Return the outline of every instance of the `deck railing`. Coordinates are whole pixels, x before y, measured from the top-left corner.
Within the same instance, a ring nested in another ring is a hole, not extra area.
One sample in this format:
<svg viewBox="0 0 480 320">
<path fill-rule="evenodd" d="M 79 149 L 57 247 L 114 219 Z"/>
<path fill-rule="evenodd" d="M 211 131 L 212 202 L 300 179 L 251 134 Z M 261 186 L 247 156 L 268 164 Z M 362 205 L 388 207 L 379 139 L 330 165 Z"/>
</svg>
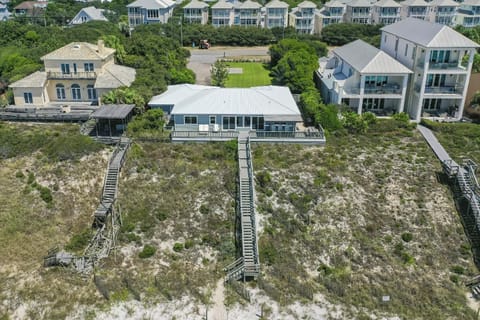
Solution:
<svg viewBox="0 0 480 320">
<path fill-rule="evenodd" d="M 92 71 L 93 72 L 80 72 L 66 73 L 49 71 L 47 73 L 47 79 L 96 79 L 97 77 L 97 73 Z"/>
</svg>

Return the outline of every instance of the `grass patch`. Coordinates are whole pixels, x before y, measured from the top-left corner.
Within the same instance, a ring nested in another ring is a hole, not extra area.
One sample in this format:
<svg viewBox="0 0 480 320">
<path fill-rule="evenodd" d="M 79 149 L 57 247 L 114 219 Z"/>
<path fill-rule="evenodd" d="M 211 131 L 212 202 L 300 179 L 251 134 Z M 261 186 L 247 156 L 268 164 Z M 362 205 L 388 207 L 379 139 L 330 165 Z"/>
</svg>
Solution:
<svg viewBox="0 0 480 320">
<path fill-rule="evenodd" d="M 255 86 L 262 86 L 271 85 L 272 79 L 269 74 L 269 70 L 267 69 L 266 65 L 262 63 L 248 62 L 228 62 L 227 65 L 230 68 L 242 68 L 243 72 L 242 74 L 229 74 L 226 83 L 225 87 L 235 88 L 233 87 L 247 88 Z"/>
</svg>

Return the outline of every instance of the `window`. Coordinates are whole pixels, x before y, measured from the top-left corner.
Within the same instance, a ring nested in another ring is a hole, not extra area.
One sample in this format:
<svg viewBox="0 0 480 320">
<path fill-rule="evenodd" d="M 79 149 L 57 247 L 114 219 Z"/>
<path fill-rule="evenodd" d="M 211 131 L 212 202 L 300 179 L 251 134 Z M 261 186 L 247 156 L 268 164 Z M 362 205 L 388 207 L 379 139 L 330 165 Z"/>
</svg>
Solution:
<svg viewBox="0 0 480 320">
<path fill-rule="evenodd" d="M 84 68 L 85 72 L 93 72 L 94 70 L 94 64 L 92 63 L 84 63 Z"/>
<path fill-rule="evenodd" d="M 250 127 L 251 123 L 251 119 L 248 115 L 247 117 L 244 117 L 244 126 L 246 127 Z"/>
<path fill-rule="evenodd" d="M 159 11 L 157 10 L 153 10 L 149 9 L 148 11 L 147 9 L 147 17 L 149 18 L 156 19 L 154 18 L 159 18 Z"/>
<path fill-rule="evenodd" d="M 384 39 L 384 43 L 388 42 L 387 41 L 387 36 L 385 34 Z"/>
<path fill-rule="evenodd" d="M 57 99 L 60 100 L 65 100 L 66 98 L 65 89 L 63 84 L 57 84 L 56 87 L 56 91 Z"/>
<path fill-rule="evenodd" d="M 445 86 L 446 76 L 445 74 L 429 74 L 427 77 L 426 87 L 440 87 Z"/>
<path fill-rule="evenodd" d="M 73 65 L 73 71 L 76 75 L 77 71 L 77 65 L 75 62 Z"/>
<path fill-rule="evenodd" d="M 187 124 L 197 124 L 197 116 L 185 116 L 184 119 L 184 123 Z"/>
<path fill-rule="evenodd" d="M 97 100 L 97 95 L 96 90 L 93 85 L 87 85 L 87 90 L 88 100 L 93 100 L 91 101 Z"/>
<path fill-rule="evenodd" d="M 424 99 L 423 104 L 423 109 L 426 110 L 439 110 L 440 108 L 441 103 L 441 99 Z"/>
<path fill-rule="evenodd" d="M 362 108 L 366 110 L 383 110 L 384 108 L 385 101 L 384 99 L 376 98 L 368 98 L 363 100 Z"/>
<path fill-rule="evenodd" d="M 209 119 L 209 123 L 211 124 L 215 124 L 216 122 L 216 116 L 210 116 Z"/>
<path fill-rule="evenodd" d="M 405 45 L 405 50 L 404 55 L 407 56 L 408 52 L 408 44 Z"/>
<path fill-rule="evenodd" d="M 430 62 L 433 63 L 448 63 L 450 59 L 450 51 L 448 50 L 432 50 L 430 54 Z"/>
<path fill-rule="evenodd" d="M 33 102 L 33 97 L 31 92 L 25 92 L 24 94 L 24 98 L 25 104 L 32 104 Z"/>
<path fill-rule="evenodd" d="M 61 70 L 62 74 L 70 74 L 69 64 L 61 64 Z"/>
<path fill-rule="evenodd" d="M 236 123 L 237 127 L 243 127 L 243 117 L 240 116 L 236 118 Z"/>
<path fill-rule="evenodd" d="M 382 86 L 386 84 L 387 84 L 388 78 L 387 76 L 366 76 L 365 79 L 365 86 L 369 87 L 374 86 Z"/>
<path fill-rule="evenodd" d="M 78 84 L 74 84 L 71 86 L 72 98 L 74 100 L 81 100 L 81 93 L 80 86 Z"/>
<path fill-rule="evenodd" d="M 235 129 L 235 117 L 223 117 L 223 129 L 226 130 L 231 130 Z"/>
<path fill-rule="evenodd" d="M 264 117 L 252 117 L 252 129 L 264 130 Z"/>
</svg>

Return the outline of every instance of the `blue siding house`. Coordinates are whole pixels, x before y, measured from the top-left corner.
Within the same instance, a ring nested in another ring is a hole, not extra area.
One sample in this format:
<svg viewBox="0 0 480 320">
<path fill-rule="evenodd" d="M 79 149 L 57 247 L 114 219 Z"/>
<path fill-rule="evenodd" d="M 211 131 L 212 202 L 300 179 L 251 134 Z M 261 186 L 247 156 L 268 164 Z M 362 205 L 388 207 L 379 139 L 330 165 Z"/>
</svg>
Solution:
<svg viewBox="0 0 480 320">
<path fill-rule="evenodd" d="M 152 98 L 148 105 L 152 108 L 161 108 L 173 121 L 175 131 L 211 132 L 228 131 L 272 131 L 295 132 L 298 123 L 302 123 L 301 114 L 288 87 L 269 86 L 246 88 L 223 88 L 198 85 L 182 84 L 169 86 L 166 92 Z"/>
</svg>

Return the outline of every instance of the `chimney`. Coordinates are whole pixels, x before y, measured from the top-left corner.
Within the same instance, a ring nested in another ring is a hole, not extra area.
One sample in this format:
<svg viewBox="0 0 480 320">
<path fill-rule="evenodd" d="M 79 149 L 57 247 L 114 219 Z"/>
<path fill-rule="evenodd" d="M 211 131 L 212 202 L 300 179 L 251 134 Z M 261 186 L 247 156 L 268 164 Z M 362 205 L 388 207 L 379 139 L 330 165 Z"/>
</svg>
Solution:
<svg viewBox="0 0 480 320">
<path fill-rule="evenodd" d="M 105 53 L 105 48 L 104 41 L 102 40 L 98 40 L 98 53 L 101 55 Z"/>
</svg>

